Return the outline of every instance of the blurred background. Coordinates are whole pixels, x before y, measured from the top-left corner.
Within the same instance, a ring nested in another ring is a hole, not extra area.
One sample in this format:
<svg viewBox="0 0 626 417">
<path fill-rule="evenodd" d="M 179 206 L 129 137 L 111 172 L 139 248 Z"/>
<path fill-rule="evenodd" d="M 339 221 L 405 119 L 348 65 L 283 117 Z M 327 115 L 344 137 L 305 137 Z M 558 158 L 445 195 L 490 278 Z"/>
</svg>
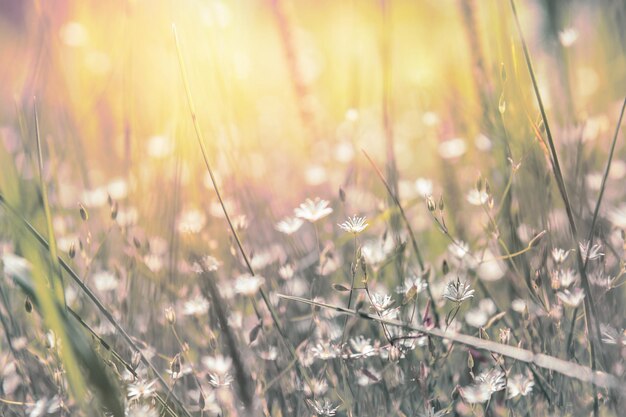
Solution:
<svg viewBox="0 0 626 417">
<path fill-rule="evenodd" d="M 447 226 L 474 250 L 498 252 L 485 205 L 487 197 L 474 188 L 478 177 L 488 179 L 502 223 L 501 234 L 512 252 L 522 250 L 537 231 L 551 230 L 551 245 L 573 248 L 561 202 L 551 177 L 543 126 L 508 0 L 344 0 L 194 0 L 26 1 L 0 0 L 0 188 L 4 197 L 40 230 L 45 230 L 38 178 L 34 107 L 35 96 L 43 146 L 44 173 L 54 217 L 54 231 L 63 256 L 76 249 L 75 267 L 98 291 L 128 329 L 171 356 L 177 344 L 162 336 L 162 308 L 172 302 L 181 313 L 197 294 L 190 253 L 215 255 L 221 279 L 230 279 L 244 272 L 200 153 L 184 89 L 172 26 L 176 27 L 204 142 L 227 205 L 255 265 L 265 276 L 275 277 L 285 262 L 313 257 L 303 270 L 336 249 L 336 273 L 329 283 L 345 280 L 353 251 L 351 240 L 336 227 L 350 214 L 368 215 L 371 225 L 367 232 L 385 244 L 388 229 L 402 235 L 398 214 L 385 211 L 391 204 L 383 185 L 362 151 L 370 155 L 404 205 L 428 263 L 439 266 L 451 244 L 434 223 L 426 207 L 425 196 L 444 197 Z M 519 0 L 516 4 L 550 125 L 560 156 L 582 236 L 586 236 L 626 86 L 626 3 L 622 0 Z M 619 140 L 601 214 L 603 231 L 626 227 L 623 180 L 626 175 L 626 147 Z M 336 212 L 316 229 L 289 236 L 279 235 L 274 226 L 306 198 L 315 197 L 329 200 Z M 18 249 L 21 235 L 4 216 L 0 243 L 6 252 Z M 194 322 L 185 331 L 192 346 L 202 350 L 210 323 Z M 237 326 L 249 331 L 257 322 L 245 300 Z M 617 328 L 625 305 L 607 301 L 603 317 L 613 317 Z M 505 275 L 504 262 L 480 274 L 488 283 Z M 285 289 L 276 277 L 267 281 L 268 287 L 307 296 L 308 290 Z M 398 280 L 392 272 L 380 275 L 380 283 L 394 289 Z M 494 293 L 506 307 L 514 296 L 497 287 Z M 614 253 L 606 271 L 621 271 L 620 258 Z M 107 286 L 103 271 L 110 271 L 122 285 Z M 89 213 L 89 222 L 79 217 L 79 205 Z M 530 277 L 522 258 L 516 265 Z"/>
</svg>

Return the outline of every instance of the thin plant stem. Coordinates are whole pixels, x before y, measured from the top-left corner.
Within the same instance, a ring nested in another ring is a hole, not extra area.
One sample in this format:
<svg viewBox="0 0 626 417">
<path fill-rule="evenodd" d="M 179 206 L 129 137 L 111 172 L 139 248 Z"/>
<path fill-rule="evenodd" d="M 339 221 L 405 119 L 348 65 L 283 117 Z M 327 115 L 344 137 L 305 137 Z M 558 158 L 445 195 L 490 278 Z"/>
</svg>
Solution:
<svg viewBox="0 0 626 417">
<path fill-rule="evenodd" d="M 197 119 L 195 107 L 192 97 L 189 83 L 178 36 L 176 27 L 173 23 L 172 27 L 182 78 L 187 98 L 187 102 L 190 110 L 196 136 L 202 155 L 205 164 L 215 191 L 231 232 L 235 240 L 248 270 L 251 275 L 256 276 L 240 239 L 232 222 L 224 203 L 212 169 L 208 159 L 208 155 L 204 143 L 204 138 Z M 295 349 L 287 337 L 281 325 L 276 312 L 270 301 L 268 296 L 262 286 L 259 292 L 270 314 L 275 327 L 288 349 L 292 359 L 296 359 L 297 355 Z M 297 368 L 307 383 L 311 385 L 311 378 L 305 368 L 298 361 Z"/>
</svg>

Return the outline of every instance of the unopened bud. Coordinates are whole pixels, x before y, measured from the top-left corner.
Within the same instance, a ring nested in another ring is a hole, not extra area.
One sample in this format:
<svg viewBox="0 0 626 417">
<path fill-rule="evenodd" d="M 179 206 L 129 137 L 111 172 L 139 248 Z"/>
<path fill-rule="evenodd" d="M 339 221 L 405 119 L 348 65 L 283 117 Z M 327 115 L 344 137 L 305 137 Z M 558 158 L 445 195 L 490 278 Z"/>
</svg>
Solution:
<svg viewBox="0 0 626 417">
<path fill-rule="evenodd" d="M 88 213 L 86 209 L 83 205 L 82 203 L 78 203 L 79 208 L 80 216 L 83 221 L 87 221 L 89 216 L 88 217 Z"/>
<path fill-rule="evenodd" d="M 399 348 L 392 344 L 389 350 L 389 354 L 388 357 L 391 362 L 398 362 L 401 356 L 401 352 Z"/>
<path fill-rule="evenodd" d="M 176 321 L 176 315 L 174 309 L 170 306 L 168 306 L 165 310 L 165 317 L 167 321 L 170 325 L 174 325 Z"/>
<path fill-rule="evenodd" d="M 136 370 L 140 363 L 141 359 L 141 355 L 139 351 L 134 351 L 132 356 L 131 363 L 133 370 Z"/>
</svg>

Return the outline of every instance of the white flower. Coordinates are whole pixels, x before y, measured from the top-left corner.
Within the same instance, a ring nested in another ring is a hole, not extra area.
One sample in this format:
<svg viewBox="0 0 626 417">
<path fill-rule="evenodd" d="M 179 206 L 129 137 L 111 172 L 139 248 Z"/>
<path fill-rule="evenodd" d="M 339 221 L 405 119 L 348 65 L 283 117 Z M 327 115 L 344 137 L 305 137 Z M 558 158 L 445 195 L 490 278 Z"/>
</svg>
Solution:
<svg viewBox="0 0 626 417">
<path fill-rule="evenodd" d="M 579 35 L 577 30 L 573 28 L 569 27 L 571 28 L 566 28 L 558 33 L 559 40 L 563 47 L 569 47 L 575 43 L 578 38 Z"/>
<path fill-rule="evenodd" d="M 570 286 L 577 281 L 578 277 L 578 273 L 569 267 L 568 269 L 564 270 L 560 269 L 552 273 L 552 288 L 557 289 L 562 287 L 566 288 Z"/>
<path fill-rule="evenodd" d="M 376 293 L 371 294 L 371 302 L 373 307 L 380 312 L 388 309 L 394 304 L 394 300 L 392 299 L 390 295 L 386 294 Z"/>
<path fill-rule="evenodd" d="M 129 384 L 127 388 L 127 395 L 130 401 L 151 398 L 156 392 L 156 379 L 149 382 L 143 379 L 139 379 L 134 383 Z"/>
<path fill-rule="evenodd" d="M 253 276 L 249 274 L 243 274 L 236 279 L 235 286 L 235 291 L 241 294 L 251 296 L 257 293 L 259 289 L 264 282 L 264 278 L 260 276 Z"/>
<path fill-rule="evenodd" d="M 324 360 L 332 359 L 337 358 L 340 352 L 338 347 L 329 342 L 325 342 L 323 343 L 319 343 L 313 347 L 310 350 L 313 357 Z"/>
<path fill-rule="evenodd" d="M 579 242 L 579 246 L 582 259 L 586 261 L 588 257 L 588 261 L 595 260 L 600 258 L 605 255 L 602 251 L 602 246 L 599 244 L 595 244 L 589 248 L 591 242 L 587 241 Z"/>
<path fill-rule="evenodd" d="M 560 248 L 553 248 L 551 253 L 552 257 L 557 264 L 561 264 L 565 261 L 568 256 L 570 251 L 566 251 Z"/>
<path fill-rule="evenodd" d="M 345 231 L 350 233 L 357 234 L 363 231 L 369 225 L 366 222 L 366 217 L 358 217 L 354 215 L 342 224 L 338 224 L 340 228 L 341 228 Z"/>
<path fill-rule="evenodd" d="M 422 291 L 427 288 L 428 284 L 422 278 L 415 276 L 405 279 L 404 286 L 396 288 L 396 292 L 405 296 L 405 300 L 414 298 L 418 294 Z"/>
<path fill-rule="evenodd" d="M 200 232 L 204 227 L 206 223 L 206 215 L 202 211 L 195 209 L 187 209 L 180 214 L 178 220 L 178 227 L 179 232 L 184 233 L 195 234 Z"/>
<path fill-rule="evenodd" d="M 209 383 L 215 388 L 224 388 L 228 387 L 233 382 L 233 378 L 229 373 L 224 374 L 220 374 L 210 373 L 208 375 L 209 379 Z"/>
<path fill-rule="evenodd" d="M 94 274 L 93 278 L 95 286 L 97 290 L 102 292 L 111 291 L 117 289 L 118 285 L 118 280 L 116 276 L 112 272 L 108 271 L 101 271 Z"/>
<path fill-rule="evenodd" d="M 204 356 L 201 360 L 209 372 L 214 373 L 220 375 L 224 375 L 228 373 L 232 365 L 232 359 L 229 357 L 225 357 L 221 355 L 215 356 Z"/>
<path fill-rule="evenodd" d="M 415 182 L 415 188 L 418 194 L 421 196 L 425 197 L 431 195 L 433 191 L 433 183 L 431 180 L 424 178 L 418 178 Z"/>
<path fill-rule="evenodd" d="M 381 263 L 385 261 L 394 248 L 392 239 L 388 238 L 384 240 L 380 239 L 373 240 L 369 240 L 364 243 L 361 248 L 361 252 L 363 256 L 369 265 L 376 265 Z"/>
<path fill-rule="evenodd" d="M 465 281 L 461 282 L 457 276 L 457 280 L 449 282 L 444 290 L 443 297 L 453 302 L 460 303 L 464 301 L 473 297 L 476 290 L 470 289 L 470 284 Z"/>
<path fill-rule="evenodd" d="M 448 246 L 448 250 L 452 255 L 460 260 L 470 253 L 469 246 L 468 244 L 462 241 L 455 241 Z"/>
<path fill-rule="evenodd" d="M 516 397 L 520 395 L 525 396 L 531 393 L 534 385 L 534 381 L 532 376 L 528 376 L 521 374 L 517 374 L 512 377 L 508 378 L 507 383 L 507 399 L 511 399 Z"/>
<path fill-rule="evenodd" d="M 479 191 L 475 189 L 471 189 L 468 193 L 466 198 L 469 203 L 473 205 L 478 206 L 484 205 L 488 201 L 489 197 L 489 195 L 484 191 Z"/>
<path fill-rule="evenodd" d="M 290 235 L 294 233 L 299 230 L 303 223 L 303 220 L 297 217 L 286 217 L 275 225 L 276 230 L 280 232 L 285 234 Z"/>
<path fill-rule="evenodd" d="M 360 335 L 355 338 L 351 338 L 349 342 L 352 348 L 355 353 L 350 356 L 354 357 L 358 357 L 363 358 L 372 356 L 376 354 L 376 349 L 371 343 L 371 339 L 364 337 Z"/>
<path fill-rule="evenodd" d="M 209 308 L 209 303 L 203 296 L 199 295 L 192 299 L 191 299 L 184 303 L 183 310 L 183 314 L 186 315 L 196 316 L 206 314 Z"/>
<path fill-rule="evenodd" d="M 325 417 L 330 417 L 335 416 L 337 410 L 338 410 L 339 406 L 334 407 L 332 403 L 325 399 L 323 401 L 306 399 L 307 402 L 318 416 Z"/>
<path fill-rule="evenodd" d="M 624 203 L 610 210 L 607 215 L 608 218 L 616 227 L 624 229 L 626 228 L 626 203 Z"/>
<path fill-rule="evenodd" d="M 457 158 L 463 155 L 466 151 L 467 146 L 464 139 L 460 138 L 454 138 L 449 140 L 444 141 L 439 144 L 438 149 L 440 156 L 445 159 L 452 159 Z"/>
<path fill-rule="evenodd" d="M 565 304 L 571 307 L 578 307 L 583 300 L 585 296 L 584 291 L 580 288 L 575 288 L 570 291 L 566 289 L 557 293 L 557 297 Z"/>
<path fill-rule="evenodd" d="M 504 372 L 496 367 L 482 373 L 475 378 L 474 384 L 466 387 L 460 388 L 460 392 L 465 401 L 472 403 L 481 403 L 489 400 L 492 394 L 498 391 L 503 390 L 506 386 L 506 380 Z"/>
<path fill-rule="evenodd" d="M 600 325 L 602 342 L 606 344 L 626 346 L 626 330 L 623 329 L 619 331 L 611 326 L 603 323 Z"/>
<path fill-rule="evenodd" d="M 299 207 L 294 210 L 296 217 L 304 219 L 313 223 L 320 219 L 329 215 L 334 210 L 328 206 L 329 202 L 315 197 L 315 200 L 307 199 Z"/>
</svg>

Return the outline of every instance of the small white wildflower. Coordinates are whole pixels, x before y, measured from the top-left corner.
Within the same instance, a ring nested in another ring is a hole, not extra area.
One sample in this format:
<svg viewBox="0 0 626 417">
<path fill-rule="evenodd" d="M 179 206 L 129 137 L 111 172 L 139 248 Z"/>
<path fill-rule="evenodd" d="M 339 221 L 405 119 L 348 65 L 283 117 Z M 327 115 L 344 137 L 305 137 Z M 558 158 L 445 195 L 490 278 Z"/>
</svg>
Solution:
<svg viewBox="0 0 626 417">
<path fill-rule="evenodd" d="M 324 401 L 306 399 L 307 402 L 311 407 L 316 414 L 321 417 L 331 417 L 336 415 L 336 411 L 338 410 L 339 406 L 332 406 L 334 405 L 324 398 Z"/>
<path fill-rule="evenodd" d="M 231 368 L 232 364 L 232 359 L 229 357 L 225 357 L 221 355 L 215 356 L 206 356 L 201 359 L 203 363 L 207 370 L 213 373 L 220 375 L 226 375 Z"/>
<path fill-rule="evenodd" d="M 455 241 L 448 246 L 448 251 L 456 258 L 460 260 L 466 257 L 470 252 L 469 245 L 466 243 L 462 241 Z"/>
<path fill-rule="evenodd" d="M 444 141 L 439 144 L 438 149 L 440 156 L 444 159 L 453 159 L 458 158 L 466 152 L 467 146 L 464 139 L 460 138 L 455 138 L 448 140 Z"/>
<path fill-rule="evenodd" d="M 286 217 L 275 225 L 276 230 L 287 235 L 290 235 L 298 231 L 304 222 L 301 218 L 297 217 Z"/>
<path fill-rule="evenodd" d="M 207 255 L 202 258 L 202 265 L 205 269 L 207 271 L 214 272 L 212 271 L 217 271 L 222 264 L 223 263 L 213 256 Z"/>
<path fill-rule="evenodd" d="M 319 220 L 324 217 L 328 216 L 334 210 L 330 207 L 328 207 L 329 203 L 327 200 L 323 200 L 315 197 L 315 200 L 307 199 L 294 211 L 296 217 L 301 218 L 313 223 Z"/>
<path fill-rule="evenodd" d="M 323 343 L 319 343 L 314 346 L 310 349 L 313 357 L 323 360 L 333 359 L 337 357 L 340 353 L 338 348 L 333 344 L 329 342 L 325 342 Z"/>
<path fill-rule="evenodd" d="M 233 381 L 233 377 L 228 373 L 224 374 L 209 373 L 208 376 L 210 385 L 216 388 L 226 388 L 230 386 Z"/>
<path fill-rule="evenodd" d="M 575 288 L 570 291 L 566 289 L 557 293 L 557 297 L 565 304 L 571 307 L 578 307 L 584 299 L 585 295 L 584 291 L 580 288 Z"/>
<path fill-rule="evenodd" d="M 609 210 L 607 216 L 609 220 L 615 226 L 619 228 L 626 229 L 626 202 L 620 205 Z"/>
<path fill-rule="evenodd" d="M 291 279 L 294 275 L 295 271 L 294 272 L 294 268 L 291 264 L 288 264 L 281 266 L 278 271 L 279 275 L 282 279 L 287 280 Z"/>
<path fill-rule="evenodd" d="M 486 204 L 489 198 L 489 194 L 486 193 L 488 192 L 483 191 L 479 191 L 475 189 L 471 189 L 468 193 L 466 197 L 467 201 L 471 204 L 476 206 L 480 206 Z"/>
<path fill-rule="evenodd" d="M 415 188 L 418 194 L 421 196 L 425 197 L 431 195 L 433 191 L 433 183 L 430 179 L 422 178 L 418 178 L 415 182 Z"/>
<path fill-rule="evenodd" d="M 97 290 L 103 292 L 116 290 L 118 286 L 118 280 L 116 276 L 112 272 L 108 271 L 101 271 L 94 274 L 93 278 L 95 286 Z"/>
<path fill-rule="evenodd" d="M 371 343 L 371 339 L 364 337 L 360 335 L 355 338 L 351 338 L 349 341 L 350 344 L 354 353 L 351 357 L 361 357 L 363 358 L 372 356 L 376 354 L 376 349 Z"/>
<path fill-rule="evenodd" d="M 328 389 L 328 382 L 324 379 L 320 379 L 314 378 L 311 382 L 311 384 L 304 384 L 303 389 L 304 392 L 307 397 L 316 397 L 325 394 Z"/>
<path fill-rule="evenodd" d="M 204 227 L 206 223 L 206 215 L 202 211 L 195 209 L 187 209 L 180 214 L 178 219 L 177 224 L 178 231 L 182 233 L 195 234 L 199 233 Z"/>
<path fill-rule="evenodd" d="M 552 289 L 566 288 L 572 285 L 578 280 L 578 276 L 577 272 L 570 268 L 564 270 L 560 269 L 556 271 L 553 271 L 552 276 Z"/>
<path fill-rule="evenodd" d="M 255 295 L 264 282 L 264 278 L 258 275 L 254 276 L 247 274 L 243 274 L 236 279 L 235 286 L 235 291 L 238 293 L 249 296 Z"/>
<path fill-rule="evenodd" d="M 129 384 L 127 388 L 127 396 L 131 402 L 134 400 L 138 401 L 142 399 L 148 399 L 152 397 L 156 392 L 156 380 L 149 381 L 149 382 L 143 379 L 139 379 L 134 383 Z"/>
<path fill-rule="evenodd" d="M 521 395 L 522 396 L 526 396 L 531 393 L 535 383 L 532 376 L 527 376 L 522 374 L 518 374 L 508 378 L 507 383 L 507 399 L 511 399 Z"/>
<path fill-rule="evenodd" d="M 413 276 L 406 279 L 403 286 L 396 288 L 396 292 L 404 295 L 404 300 L 411 300 L 418 294 L 427 288 L 428 285 L 426 281 L 421 278 L 416 276 Z"/>
<path fill-rule="evenodd" d="M 506 378 L 504 373 L 501 369 L 493 368 L 489 370 L 482 373 L 475 378 L 475 383 L 487 385 L 488 389 L 491 394 L 504 389 L 506 386 Z"/>
<path fill-rule="evenodd" d="M 558 264 L 562 264 L 566 259 L 568 256 L 570 251 L 569 250 L 567 251 L 560 248 L 553 248 L 551 252 L 552 257 L 554 261 Z"/>
<path fill-rule="evenodd" d="M 559 40 L 563 47 L 567 48 L 573 45 L 579 37 L 579 32 L 575 29 L 570 27 L 564 29 L 558 33 Z"/>
<path fill-rule="evenodd" d="M 613 345 L 617 345 L 626 346 L 626 330 L 623 329 L 619 331 L 613 327 L 607 324 L 600 324 L 601 335 L 601 339 L 603 343 Z"/>
<path fill-rule="evenodd" d="M 595 244 L 590 248 L 590 241 L 584 241 L 579 243 L 580 253 L 583 260 L 587 260 L 592 261 L 600 258 L 605 255 L 602 251 L 602 246 L 599 244 Z"/>
<path fill-rule="evenodd" d="M 394 301 L 391 296 L 387 294 L 377 293 L 372 293 L 371 298 L 372 307 L 378 311 L 388 310 L 394 303 Z"/>
<path fill-rule="evenodd" d="M 470 284 L 466 281 L 461 282 L 457 276 L 457 280 L 449 282 L 444 290 L 443 297 L 451 301 L 456 303 L 460 303 L 473 297 L 476 290 L 470 289 Z"/>
<path fill-rule="evenodd" d="M 183 306 L 183 315 L 195 316 L 202 315 L 207 313 L 209 308 L 209 304 L 207 300 L 203 296 L 199 295 L 185 302 Z"/>
<path fill-rule="evenodd" d="M 366 217 L 358 217 L 356 215 L 347 218 L 349 219 L 343 223 L 337 225 L 345 231 L 353 234 L 357 234 L 363 231 L 369 225 L 366 222 Z"/>
<path fill-rule="evenodd" d="M 459 391 L 461 395 L 465 401 L 471 404 L 479 403 L 483 403 L 489 400 L 491 396 L 491 391 L 490 393 L 489 387 L 484 384 L 476 384 L 460 388 Z"/>
</svg>

